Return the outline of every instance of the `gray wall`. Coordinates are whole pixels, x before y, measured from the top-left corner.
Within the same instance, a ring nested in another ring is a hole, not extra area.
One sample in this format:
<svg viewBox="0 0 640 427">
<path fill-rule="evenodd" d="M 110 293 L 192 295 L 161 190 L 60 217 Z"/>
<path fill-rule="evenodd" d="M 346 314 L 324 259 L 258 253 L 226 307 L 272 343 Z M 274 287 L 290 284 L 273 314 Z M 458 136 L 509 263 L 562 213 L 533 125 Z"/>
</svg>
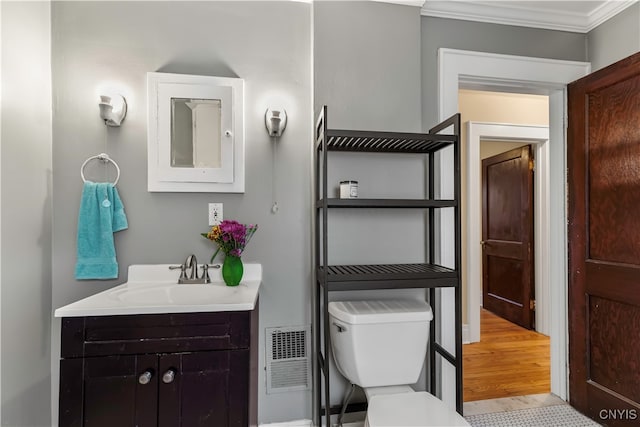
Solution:
<svg viewBox="0 0 640 427">
<path fill-rule="evenodd" d="M 423 125 L 427 128 L 438 119 L 437 104 L 438 63 L 437 50 L 441 48 L 447 48 L 503 54 L 566 60 L 587 61 L 586 42 L 586 35 L 561 31 L 538 29 L 429 17 L 422 17 L 422 75 Z"/>
<path fill-rule="evenodd" d="M 310 260 L 311 116 L 311 5 L 298 2 L 53 2 L 52 7 L 53 144 L 54 190 L 53 219 L 53 309 L 124 282 L 130 264 L 182 262 L 193 251 L 201 261 L 209 259 L 215 247 L 199 235 L 208 229 L 207 203 L 223 202 L 225 218 L 259 224 L 259 229 L 244 254 L 245 262 L 262 262 L 264 275 L 260 299 L 260 364 L 264 363 L 264 327 L 304 325 L 310 323 Z M 146 189 L 146 72 L 156 71 L 244 78 L 245 86 L 246 193 L 242 194 L 190 193 L 149 193 Z M 118 281 L 75 281 L 74 276 L 76 225 L 82 183 L 79 170 L 85 158 L 104 151 L 117 161 L 122 172 L 118 186 L 129 221 L 129 229 L 116 233 L 115 242 L 120 271 Z M 265 375 L 260 369 L 259 422 L 310 417 L 311 405 L 310 392 L 265 394 Z M 128 114 L 121 128 L 106 128 L 98 116 L 97 88 L 105 82 L 123 91 L 128 103 Z M 277 149 L 277 170 L 272 170 L 272 144 L 263 123 L 266 107 L 278 103 L 289 112 L 289 122 Z M 52 362 L 54 399 L 58 382 L 59 320 L 53 324 Z M 277 187 L 280 210 L 276 215 L 271 213 L 272 177 Z"/>
<path fill-rule="evenodd" d="M 420 8 L 372 2 L 314 2 L 314 105 L 317 114 L 322 105 L 328 105 L 328 128 L 416 132 L 421 131 Z M 424 262 L 424 212 L 379 210 L 340 210 L 329 213 L 329 262 L 333 264 Z M 424 161 L 420 156 L 402 155 L 366 155 L 354 153 L 331 153 L 329 164 L 329 194 L 332 198 L 340 180 L 353 179 L 359 181 L 359 197 L 366 198 L 402 197 L 419 198 L 425 196 Z M 388 292 L 333 292 L 329 299 L 360 299 L 377 297 L 381 295 L 417 294 L 419 290 Z M 338 404 L 343 397 L 344 381 L 333 367 L 331 379 L 331 404 Z"/>
<path fill-rule="evenodd" d="M 322 1 L 314 3 L 314 103 L 316 112 L 325 104 L 329 106 L 329 127 L 374 130 L 405 131 L 420 131 L 420 19 L 420 8 L 361 1 L 338 2 Z"/>
<path fill-rule="evenodd" d="M 50 4 L 46 2 L 1 2 L 2 97 L 1 114 L 1 209 L 2 225 L 0 234 L 2 259 L 1 282 L 1 415 L 0 424 L 4 426 L 51 426 L 50 363 L 51 290 L 51 92 L 50 65 Z"/>
<path fill-rule="evenodd" d="M 595 71 L 613 63 L 639 51 L 640 51 L 640 4 L 636 3 L 588 33 L 588 59 L 592 65 L 592 71 Z"/>
<path fill-rule="evenodd" d="M 372 2 L 315 2 L 314 7 L 314 98 L 316 116 L 323 104 L 328 106 L 328 127 L 336 129 L 352 129 L 420 132 L 420 21 L 419 8 Z M 331 223 L 329 261 L 335 263 L 383 262 L 395 257 L 406 258 L 406 241 L 417 251 L 408 255 L 417 261 L 423 259 L 423 247 L 420 237 L 413 239 L 403 235 L 400 222 L 390 220 L 398 215 L 390 212 L 342 211 L 336 214 L 338 221 Z M 359 197 L 422 197 L 424 192 L 423 166 L 422 159 L 412 156 L 376 156 L 346 153 L 330 155 L 328 195 L 334 197 L 340 180 L 353 179 L 359 181 Z M 381 225 L 380 219 L 385 220 L 385 237 L 370 232 Z M 409 219 L 416 213 L 404 213 Z"/>
</svg>

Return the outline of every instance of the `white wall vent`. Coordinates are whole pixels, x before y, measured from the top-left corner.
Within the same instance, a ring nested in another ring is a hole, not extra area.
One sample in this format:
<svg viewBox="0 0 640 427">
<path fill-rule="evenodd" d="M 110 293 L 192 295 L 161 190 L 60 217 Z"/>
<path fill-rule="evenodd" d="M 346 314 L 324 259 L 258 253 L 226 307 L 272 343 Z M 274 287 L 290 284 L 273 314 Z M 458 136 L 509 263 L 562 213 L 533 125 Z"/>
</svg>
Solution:
<svg viewBox="0 0 640 427">
<path fill-rule="evenodd" d="M 303 326 L 299 327 L 286 327 L 266 328 L 266 370 L 267 394 L 292 391 L 307 390 L 311 388 L 311 370 L 312 372 L 310 353 L 310 326 Z"/>
</svg>

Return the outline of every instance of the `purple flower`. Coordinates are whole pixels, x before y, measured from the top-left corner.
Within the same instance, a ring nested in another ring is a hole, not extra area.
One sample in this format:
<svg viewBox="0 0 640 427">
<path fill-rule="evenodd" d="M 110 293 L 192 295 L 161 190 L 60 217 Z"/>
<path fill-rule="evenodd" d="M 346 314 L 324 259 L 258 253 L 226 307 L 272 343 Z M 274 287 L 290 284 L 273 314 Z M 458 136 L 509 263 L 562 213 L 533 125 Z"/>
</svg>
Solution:
<svg viewBox="0 0 640 427">
<path fill-rule="evenodd" d="M 258 227 L 256 224 L 245 225 L 233 220 L 223 220 L 218 226 L 214 226 L 208 233 L 202 233 L 203 236 L 215 242 L 218 246 L 218 248 L 211 259 L 211 263 L 219 251 L 223 251 L 226 255 L 241 256 L 246 246 Z"/>
</svg>

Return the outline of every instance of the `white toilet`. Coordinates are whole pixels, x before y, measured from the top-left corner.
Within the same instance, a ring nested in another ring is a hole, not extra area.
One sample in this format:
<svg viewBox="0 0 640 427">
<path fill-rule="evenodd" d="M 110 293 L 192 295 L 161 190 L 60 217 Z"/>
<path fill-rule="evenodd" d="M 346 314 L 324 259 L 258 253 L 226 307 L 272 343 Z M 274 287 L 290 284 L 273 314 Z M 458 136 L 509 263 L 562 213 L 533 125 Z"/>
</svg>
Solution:
<svg viewBox="0 0 640 427">
<path fill-rule="evenodd" d="M 459 414 L 445 405 L 441 400 L 426 392 L 415 392 L 409 385 L 417 382 L 425 359 L 429 335 L 429 324 L 433 317 L 430 306 L 424 301 L 405 299 L 389 300 L 350 301 L 330 302 L 328 306 L 331 323 L 330 333 L 334 358 L 340 373 L 352 383 L 364 389 L 368 403 L 365 427 L 400 426 L 469 426 L 466 420 Z"/>
</svg>

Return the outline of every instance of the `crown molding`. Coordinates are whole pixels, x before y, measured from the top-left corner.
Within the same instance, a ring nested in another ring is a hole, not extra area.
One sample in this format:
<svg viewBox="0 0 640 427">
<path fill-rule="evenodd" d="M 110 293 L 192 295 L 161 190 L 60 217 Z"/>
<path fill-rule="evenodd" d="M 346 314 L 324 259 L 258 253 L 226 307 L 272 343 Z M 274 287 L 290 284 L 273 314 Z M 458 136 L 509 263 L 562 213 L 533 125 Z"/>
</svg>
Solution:
<svg viewBox="0 0 640 427">
<path fill-rule="evenodd" d="M 638 2 L 638 0 L 618 0 L 614 1 L 608 1 L 604 3 L 598 8 L 592 11 L 589 16 L 589 24 L 586 32 L 590 31 L 627 8 Z"/>
<path fill-rule="evenodd" d="M 421 10 L 421 15 L 428 16 L 490 23 L 557 30 L 581 33 L 587 33 L 604 22 L 638 1 L 639 0 L 624 0 L 606 1 L 588 14 L 557 10 L 543 7 L 545 2 L 541 1 L 541 6 L 535 8 L 519 5 L 517 1 L 505 2 L 495 2 L 473 1 L 452 1 L 426 0 Z"/>
</svg>

